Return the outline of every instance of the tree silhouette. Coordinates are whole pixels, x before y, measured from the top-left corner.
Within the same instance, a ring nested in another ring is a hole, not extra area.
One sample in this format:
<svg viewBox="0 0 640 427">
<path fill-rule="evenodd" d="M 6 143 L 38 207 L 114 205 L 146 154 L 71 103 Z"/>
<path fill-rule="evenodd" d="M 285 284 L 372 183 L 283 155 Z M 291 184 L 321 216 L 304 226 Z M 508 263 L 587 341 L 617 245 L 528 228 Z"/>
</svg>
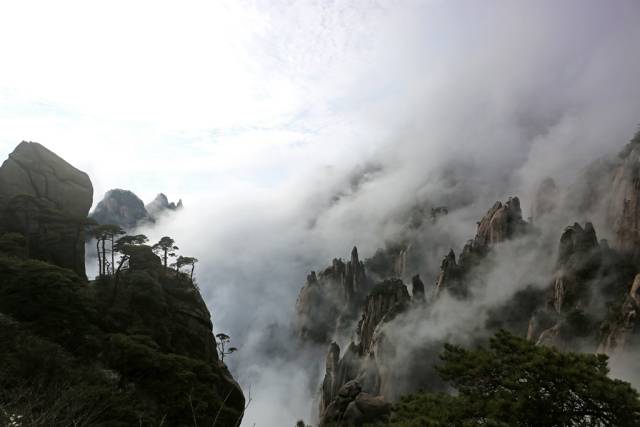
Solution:
<svg viewBox="0 0 640 427">
<path fill-rule="evenodd" d="M 114 251 L 120 253 L 120 257 L 117 269 L 115 273 L 116 280 L 123 266 L 130 258 L 133 252 L 139 246 L 145 244 L 148 240 L 147 236 L 141 234 L 136 235 L 126 235 L 118 239 L 115 243 L 114 247 Z"/>
<path fill-rule="evenodd" d="M 227 347 L 230 343 L 231 338 L 226 334 L 220 333 L 215 336 L 218 338 L 217 345 L 221 357 L 221 361 L 224 362 L 224 357 L 237 351 L 236 347 Z"/>
<path fill-rule="evenodd" d="M 92 235 L 96 240 L 96 247 L 98 259 L 99 273 L 100 278 L 114 273 L 115 257 L 114 249 L 116 236 L 125 234 L 125 232 L 118 224 L 103 224 L 94 226 L 91 230 Z M 109 263 L 107 259 L 107 242 L 109 242 L 109 250 L 111 257 L 111 262 Z"/>
<path fill-rule="evenodd" d="M 162 255 L 163 263 L 164 267 L 167 268 L 168 262 L 168 258 L 177 256 L 174 251 L 179 249 L 175 244 L 175 240 L 167 236 L 165 236 L 160 239 L 160 241 L 153 245 L 152 249 L 157 253 L 159 253 Z"/>
<path fill-rule="evenodd" d="M 191 266 L 190 275 L 190 279 L 193 283 L 193 275 L 195 267 L 195 263 L 197 263 L 198 259 L 193 257 L 189 257 L 179 256 L 176 261 L 176 262 L 171 265 L 176 267 L 176 275 L 178 275 L 180 271 L 181 268 L 185 266 Z"/>
</svg>

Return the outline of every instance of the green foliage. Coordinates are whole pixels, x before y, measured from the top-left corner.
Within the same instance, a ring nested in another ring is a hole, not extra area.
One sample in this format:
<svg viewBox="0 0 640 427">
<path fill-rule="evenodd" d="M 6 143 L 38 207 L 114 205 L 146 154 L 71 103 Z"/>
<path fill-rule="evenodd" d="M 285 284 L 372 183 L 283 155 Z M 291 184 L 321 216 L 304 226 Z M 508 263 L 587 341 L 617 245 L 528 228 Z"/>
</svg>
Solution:
<svg viewBox="0 0 640 427">
<path fill-rule="evenodd" d="M 49 427 L 54 426 L 127 426 L 137 419 L 137 407 L 129 391 L 121 389 L 105 372 L 92 365 L 81 364 L 70 354 L 57 344 L 33 335 L 19 324 L 6 316 L 0 315 L 0 407 L 0 425 L 9 425 L 9 418 L 20 419 L 20 425 Z"/>
<path fill-rule="evenodd" d="M 133 381 L 146 391 L 158 397 L 169 425 L 177 425 L 184 420 L 185 414 L 193 413 L 201 425 L 212 425 L 217 414 L 220 425 L 234 425 L 241 415 L 232 408 L 236 400 L 241 398 L 234 389 L 229 388 L 224 395 L 218 394 L 218 389 L 210 385 L 221 382 L 219 375 L 211 365 L 202 361 L 178 355 L 161 353 L 154 346 L 150 346 L 148 338 L 143 338 L 121 334 L 115 334 L 110 337 L 107 356 L 111 366 Z"/>
<path fill-rule="evenodd" d="M 25 258 L 28 256 L 27 243 L 25 238 L 22 234 L 18 233 L 5 233 L 0 236 L 0 253 L 7 255 L 16 257 L 21 258 Z"/>
<path fill-rule="evenodd" d="M 421 393 L 405 397 L 395 407 L 389 425 L 398 427 L 429 426 L 609 426 L 628 427 L 640 425 L 640 403 L 638 394 L 628 383 L 608 377 L 607 357 L 603 355 L 563 353 L 551 348 L 536 345 L 502 330 L 491 339 L 489 347 L 470 350 L 447 344 L 442 356 L 443 364 L 438 369 L 443 379 L 449 382 L 459 393 L 455 396 Z"/>
<path fill-rule="evenodd" d="M 0 288 L 0 312 L 10 315 L 15 319 L 30 324 L 34 332 L 46 338 L 51 339 L 74 351 L 84 352 L 87 342 L 83 339 L 83 335 L 93 335 L 97 332 L 94 326 L 96 314 L 94 306 L 87 297 L 87 284 L 72 271 L 43 262 L 34 260 L 21 260 L 0 256 L 0 277 L 2 281 Z"/>
<path fill-rule="evenodd" d="M 217 361 L 210 327 L 182 311 L 191 309 L 196 315 L 207 310 L 197 292 L 171 275 L 161 274 L 160 261 L 148 246 L 134 244 L 141 240 L 134 236 L 124 244 L 139 267 L 122 272 L 120 283 L 107 279 L 88 283 L 72 271 L 39 261 L 0 255 L 0 426 L 8 423 L 8 417 L 20 415 L 24 425 L 43 426 L 104 426 L 213 425 L 234 425 L 242 413 L 244 397 L 228 378 L 226 367 Z M 156 259 L 152 269 L 143 268 L 149 255 Z M 3 323 L 7 319 L 11 319 L 11 328 Z"/>
</svg>

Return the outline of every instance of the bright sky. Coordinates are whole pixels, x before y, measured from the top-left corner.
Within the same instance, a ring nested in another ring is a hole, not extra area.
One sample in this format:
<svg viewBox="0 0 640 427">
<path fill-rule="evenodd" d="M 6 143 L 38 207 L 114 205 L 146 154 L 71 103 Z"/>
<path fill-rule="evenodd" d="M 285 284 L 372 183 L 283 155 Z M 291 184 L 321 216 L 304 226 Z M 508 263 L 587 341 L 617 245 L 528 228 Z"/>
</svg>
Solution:
<svg viewBox="0 0 640 427">
<path fill-rule="evenodd" d="M 233 181 L 267 185 L 284 177 L 308 159 L 310 144 L 314 161 L 331 161 L 344 147 L 343 140 L 357 145 L 362 127 L 362 110 L 383 99 L 390 92 L 390 82 L 378 68 L 379 62 L 394 60 L 381 43 L 393 43 L 391 9 L 382 2 L 364 0 L 352 2 L 226 1 L 162 1 L 110 2 L 80 1 L 2 2 L 0 12 L 0 154 L 7 155 L 22 139 L 40 142 L 92 176 L 98 201 L 109 188 L 122 187 L 136 191 L 146 202 L 161 190 L 172 198 L 185 197 Z"/>
</svg>

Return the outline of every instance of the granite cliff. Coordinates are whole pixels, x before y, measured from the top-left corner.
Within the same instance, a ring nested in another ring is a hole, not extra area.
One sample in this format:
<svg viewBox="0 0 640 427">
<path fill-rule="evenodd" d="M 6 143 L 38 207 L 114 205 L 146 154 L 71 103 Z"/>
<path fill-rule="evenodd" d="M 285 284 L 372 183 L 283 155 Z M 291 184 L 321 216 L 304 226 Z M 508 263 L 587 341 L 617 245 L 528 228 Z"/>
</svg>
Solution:
<svg viewBox="0 0 640 427">
<path fill-rule="evenodd" d="M 639 231 L 640 215 L 640 131 L 617 156 L 598 160 L 588 167 L 568 189 L 560 189 L 551 177 L 541 183 L 531 204 L 532 220 L 524 221 L 519 198 L 513 197 L 504 202 L 497 201 L 479 221 L 475 236 L 465 244 L 458 257 L 452 249 L 443 259 L 433 287 L 424 285 L 415 256 L 421 252 L 409 239 L 376 251 L 373 256 L 361 263 L 367 282 L 355 299 L 344 288 L 344 268 L 339 259 L 318 279 L 313 272 L 297 299 L 299 337 L 329 344 L 319 402 L 320 425 L 356 425 L 385 419 L 391 410 L 388 404 L 401 394 L 423 389 L 439 391 L 443 385 L 424 372 L 438 360 L 432 342 L 400 341 L 405 348 L 400 349 L 394 335 L 411 328 L 411 324 L 429 327 L 428 318 L 443 307 L 470 307 L 476 317 L 475 324 L 457 324 L 456 330 L 444 335 L 438 346 L 462 333 L 465 342 L 479 344 L 490 334 L 505 329 L 541 346 L 619 355 L 639 348 L 637 316 L 640 305 Z M 488 287 L 495 271 L 501 271 L 519 255 L 510 251 L 534 253 L 533 259 L 546 259 L 552 267 L 548 276 L 513 279 L 516 293 L 490 306 L 475 301 Z M 589 222 L 571 224 L 554 235 L 549 229 L 557 220 L 571 215 L 598 218 L 612 242 L 598 239 L 595 227 Z M 351 323 L 351 335 L 334 322 L 346 308 L 349 313 L 359 312 L 360 321 Z M 316 287 L 322 297 L 313 302 L 307 295 Z M 404 282 L 413 274 L 410 293 Z M 337 341 L 349 343 L 342 350 Z M 403 358 L 396 357 L 401 350 Z"/>
<path fill-rule="evenodd" d="M 87 215 L 92 204 L 93 188 L 89 177 L 38 143 L 22 141 L 0 167 L 0 233 L 14 232 L 22 234 L 26 240 L 26 249 L 32 258 L 38 259 L 73 270 L 81 276 L 85 275 L 84 256 L 84 231 Z"/>
</svg>

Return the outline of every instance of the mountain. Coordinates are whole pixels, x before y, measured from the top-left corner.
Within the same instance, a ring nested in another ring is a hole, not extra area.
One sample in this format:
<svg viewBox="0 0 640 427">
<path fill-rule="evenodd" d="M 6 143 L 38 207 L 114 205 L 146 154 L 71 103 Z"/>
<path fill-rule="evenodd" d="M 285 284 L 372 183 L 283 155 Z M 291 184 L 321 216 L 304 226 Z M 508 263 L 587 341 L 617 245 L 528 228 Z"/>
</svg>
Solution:
<svg viewBox="0 0 640 427">
<path fill-rule="evenodd" d="M 131 191 L 119 189 L 114 189 L 107 192 L 91 214 L 91 218 L 95 220 L 98 224 L 114 224 L 119 225 L 123 228 L 129 230 L 145 223 L 153 223 L 155 220 L 148 213 L 142 200 Z"/>
<path fill-rule="evenodd" d="M 181 198 L 177 203 L 173 202 L 169 202 L 167 197 L 164 193 L 159 193 L 153 201 L 146 205 L 146 210 L 152 217 L 156 218 L 161 215 L 168 211 L 175 211 L 183 208 L 183 204 Z"/>
<path fill-rule="evenodd" d="M 0 364 L 0 424 L 40 426 L 67 425 L 103 426 L 212 425 L 239 425 L 246 403 L 242 391 L 219 356 L 210 314 L 197 286 L 187 274 L 165 267 L 149 246 L 142 244 L 126 244 L 119 248 L 123 257 L 120 265 L 94 281 L 88 281 L 84 275 L 84 232 L 93 188 L 88 177 L 39 144 L 22 142 L 0 169 L 1 220 L 0 229 Z"/>
<path fill-rule="evenodd" d="M 347 264 L 338 258 L 318 274 L 311 272 L 300 292 L 296 305 L 296 328 L 299 340 L 328 345 L 324 379 L 320 385 L 319 410 L 321 426 L 339 423 L 354 425 L 384 420 L 392 409 L 389 404 L 403 395 L 421 390 L 446 391 L 447 387 L 434 370 L 444 343 L 449 342 L 479 345 L 501 329 L 525 338 L 530 342 L 563 350 L 604 353 L 614 357 L 627 354 L 627 371 L 638 370 L 637 360 L 632 357 L 640 347 L 636 317 L 640 303 L 640 131 L 618 155 L 596 160 L 577 176 L 575 184 L 560 189 L 551 177 L 543 181 L 531 203 L 533 216 L 527 221 L 523 217 L 520 199 L 516 197 L 496 202 L 478 222 L 475 236 L 466 243 L 458 255 L 451 249 L 443 258 L 439 273 L 428 280 L 433 286 L 425 286 L 419 274 L 425 271 L 417 236 L 425 228 L 409 228 L 403 239 L 377 251 L 373 257 L 360 261 L 355 247 Z M 612 237 L 611 241 L 599 239 L 596 227 L 590 221 L 565 223 L 564 230 L 556 225 L 572 217 L 598 219 L 604 235 Z M 420 210 L 409 216 L 414 223 L 427 225 L 439 219 Z M 411 289 L 403 282 L 411 276 Z"/>
<path fill-rule="evenodd" d="M 129 190 L 117 189 L 112 189 L 107 192 L 103 198 L 97 205 L 90 217 L 99 224 L 115 224 L 120 226 L 126 230 L 131 230 L 139 226 L 155 223 L 158 218 L 165 213 L 179 210 L 183 207 L 181 199 L 177 204 L 173 202 L 170 203 L 165 195 L 161 193 L 150 203 L 145 206 L 144 202 L 135 194 Z"/>
</svg>

